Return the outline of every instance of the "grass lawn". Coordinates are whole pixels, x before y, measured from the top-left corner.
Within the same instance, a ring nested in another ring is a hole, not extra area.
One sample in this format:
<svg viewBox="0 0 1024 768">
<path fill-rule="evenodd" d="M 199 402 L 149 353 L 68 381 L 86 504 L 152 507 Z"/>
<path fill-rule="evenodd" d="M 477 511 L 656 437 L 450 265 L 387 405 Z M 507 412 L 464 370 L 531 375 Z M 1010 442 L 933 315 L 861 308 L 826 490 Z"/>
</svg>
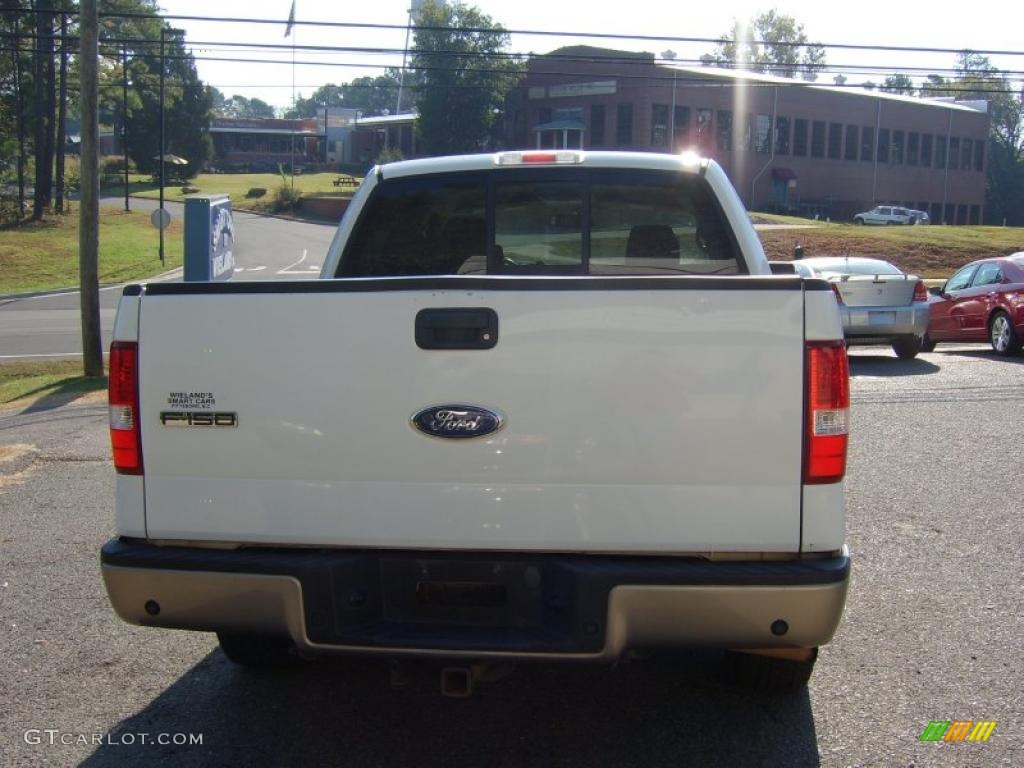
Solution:
<svg viewBox="0 0 1024 768">
<path fill-rule="evenodd" d="M 107 378 L 87 378 L 82 375 L 83 365 L 81 360 L 54 361 L 0 364 L 0 405 L 26 399 L 38 400 L 45 398 L 67 402 L 89 392 L 101 390 L 107 386 Z"/>
<path fill-rule="evenodd" d="M 794 246 L 798 243 L 804 246 L 806 256 L 845 255 L 871 256 L 888 260 L 906 271 L 928 278 L 947 277 L 959 267 L 973 260 L 1024 251 L 1024 228 L 982 226 L 860 226 L 832 223 L 755 213 L 751 215 L 757 222 L 816 225 L 808 229 L 760 230 L 759 235 L 770 259 L 788 260 L 792 258 Z"/>
<path fill-rule="evenodd" d="M 0 294 L 36 291 L 77 286 L 79 282 L 78 206 L 73 213 L 53 216 L 39 222 L 29 223 L 0 232 Z M 165 232 L 165 266 L 159 262 L 159 232 L 151 225 L 149 213 L 137 212 L 126 213 L 113 208 L 101 208 L 99 271 L 101 283 L 118 283 L 148 277 L 181 265 L 183 256 L 183 233 L 181 220 L 174 220 Z"/>
<path fill-rule="evenodd" d="M 275 192 L 283 184 L 280 174 L 265 173 L 261 174 L 201 174 L 188 182 L 189 186 L 198 188 L 201 194 L 214 194 L 225 193 L 230 195 L 233 209 L 260 212 L 272 212 Z M 354 190 L 335 187 L 332 183 L 340 174 L 332 172 L 328 173 L 295 175 L 294 180 L 295 190 L 305 196 L 313 195 L 350 196 Z M 159 199 L 159 190 L 148 175 L 133 175 L 129 177 L 130 194 L 146 198 Z M 181 183 L 165 186 L 165 200 L 180 201 L 185 197 Z M 267 190 L 263 196 L 252 198 L 246 196 L 250 189 L 261 188 Z M 123 187 L 104 188 L 104 195 L 123 194 Z"/>
</svg>

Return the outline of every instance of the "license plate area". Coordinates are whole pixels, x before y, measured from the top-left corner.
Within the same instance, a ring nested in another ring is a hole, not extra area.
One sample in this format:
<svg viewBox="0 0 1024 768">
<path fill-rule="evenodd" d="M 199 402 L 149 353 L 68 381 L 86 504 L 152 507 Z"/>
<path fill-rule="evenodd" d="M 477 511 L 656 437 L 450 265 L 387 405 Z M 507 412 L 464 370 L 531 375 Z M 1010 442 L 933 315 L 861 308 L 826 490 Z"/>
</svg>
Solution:
<svg viewBox="0 0 1024 768">
<path fill-rule="evenodd" d="M 381 589 L 384 619 L 404 623 L 408 621 L 483 626 L 531 627 L 542 623 L 542 569 L 538 564 L 525 561 L 419 560 L 401 558 L 381 560 Z"/>
<path fill-rule="evenodd" d="M 420 581 L 416 587 L 417 602 L 421 605 L 479 607 L 496 607 L 507 604 L 507 587 L 503 584 L 480 582 Z"/>
<path fill-rule="evenodd" d="M 876 312 L 869 312 L 869 324 L 873 326 L 878 325 L 894 325 L 896 321 L 895 312 L 888 311 Z"/>
<path fill-rule="evenodd" d="M 339 559 L 321 573 L 327 580 L 309 579 L 303 585 L 309 637 L 314 643 L 371 648 L 410 648 L 466 651 L 501 650 L 516 653 L 595 653 L 603 647 L 609 584 L 568 560 L 561 562 L 529 557 L 493 559 L 485 555 L 423 556 L 396 552 L 352 554 Z"/>
</svg>

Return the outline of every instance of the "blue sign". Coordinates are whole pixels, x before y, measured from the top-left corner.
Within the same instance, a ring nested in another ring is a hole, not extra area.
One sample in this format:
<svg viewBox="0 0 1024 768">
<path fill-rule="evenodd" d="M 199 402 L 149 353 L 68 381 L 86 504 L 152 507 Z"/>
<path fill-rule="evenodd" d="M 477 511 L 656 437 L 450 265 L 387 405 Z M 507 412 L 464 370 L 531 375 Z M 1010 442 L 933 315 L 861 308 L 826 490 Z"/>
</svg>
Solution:
<svg viewBox="0 0 1024 768">
<path fill-rule="evenodd" d="M 235 238 L 232 211 L 229 197 L 225 195 L 192 195 L 185 198 L 185 236 L 184 281 L 189 282 L 227 281 L 232 277 L 234 269 L 233 251 Z"/>
</svg>

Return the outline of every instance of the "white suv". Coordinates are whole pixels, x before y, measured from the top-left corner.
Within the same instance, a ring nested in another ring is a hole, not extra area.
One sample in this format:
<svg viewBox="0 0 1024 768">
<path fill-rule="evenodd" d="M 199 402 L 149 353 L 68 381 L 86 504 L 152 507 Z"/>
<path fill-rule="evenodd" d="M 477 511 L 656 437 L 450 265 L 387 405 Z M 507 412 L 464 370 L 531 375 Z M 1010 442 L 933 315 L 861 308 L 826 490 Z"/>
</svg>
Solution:
<svg viewBox="0 0 1024 768">
<path fill-rule="evenodd" d="M 869 211 L 856 214 L 853 220 L 855 225 L 906 225 L 915 223 L 916 218 L 911 210 L 902 207 L 890 206 L 877 206 Z"/>
</svg>

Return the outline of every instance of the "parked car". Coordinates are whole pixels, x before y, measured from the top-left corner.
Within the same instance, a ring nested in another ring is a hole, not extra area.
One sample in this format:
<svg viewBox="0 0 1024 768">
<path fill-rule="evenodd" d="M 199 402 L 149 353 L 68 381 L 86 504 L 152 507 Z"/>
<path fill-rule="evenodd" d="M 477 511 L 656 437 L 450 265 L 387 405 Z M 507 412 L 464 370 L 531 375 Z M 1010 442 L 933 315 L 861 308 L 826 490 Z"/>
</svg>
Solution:
<svg viewBox="0 0 1024 768">
<path fill-rule="evenodd" d="M 908 209 L 915 221 L 913 223 L 920 225 L 926 225 L 930 224 L 930 216 L 926 211 L 913 209 Z"/>
<path fill-rule="evenodd" d="M 890 263 L 879 259 L 859 257 L 816 257 L 794 261 L 796 271 L 806 277 L 822 277 L 831 283 L 839 304 L 847 344 L 890 344 L 899 359 L 912 359 L 921 350 L 929 318 L 929 297 L 924 283 L 915 276 L 906 274 Z"/>
<path fill-rule="evenodd" d="M 916 219 L 908 208 L 883 205 L 866 212 L 857 213 L 854 217 L 853 221 L 855 225 L 907 225 L 915 223 Z"/>
<path fill-rule="evenodd" d="M 1020 351 L 1024 337 L 1024 251 L 1009 256 L 975 261 L 961 268 L 940 288 L 932 288 L 929 307 L 930 316 L 923 348 L 928 352 L 939 342 L 983 342 L 987 340 L 999 355 L 1009 355 Z"/>
</svg>

